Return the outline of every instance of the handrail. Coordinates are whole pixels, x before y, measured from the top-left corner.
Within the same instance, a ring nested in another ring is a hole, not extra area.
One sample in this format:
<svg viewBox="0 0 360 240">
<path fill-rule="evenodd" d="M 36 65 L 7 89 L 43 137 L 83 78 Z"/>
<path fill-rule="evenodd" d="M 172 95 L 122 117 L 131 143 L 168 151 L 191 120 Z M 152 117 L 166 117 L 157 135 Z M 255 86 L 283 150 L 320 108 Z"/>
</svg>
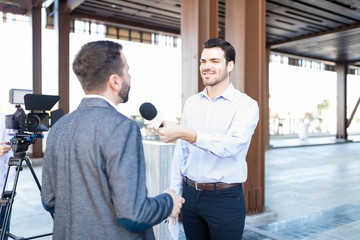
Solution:
<svg viewBox="0 0 360 240">
<path fill-rule="evenodd" d="M 347 128 L 349 127 L 352 121 L 358 107 L 360 103 L 360 96 L 354 108 L 350 117 L 347 121 Z"/>
</svg>

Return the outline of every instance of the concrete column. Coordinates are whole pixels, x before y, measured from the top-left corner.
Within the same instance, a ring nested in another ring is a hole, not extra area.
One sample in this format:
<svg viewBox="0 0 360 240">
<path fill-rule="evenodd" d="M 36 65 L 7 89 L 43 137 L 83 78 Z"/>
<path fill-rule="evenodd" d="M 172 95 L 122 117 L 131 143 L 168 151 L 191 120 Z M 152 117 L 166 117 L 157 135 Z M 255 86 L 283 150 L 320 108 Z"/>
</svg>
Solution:
<svg viewBox="0 0 360 240">
<path fill-rule="evenodd" d="M 248 169 L 248 178 L 244 186 L 244 191 L 247 210 L 248 214 L 256 213 L 264 211 L 265 207 L 264 196 L 264 172 L 265 138 L 266 125 L 268 124 L 266 116 L 266 86 L 265 82 L 266 70 L 266 42 L 265 38 L 266 32 L 266 13 L 265 15 L 266 5 L 265 0 L 254 0 L 250 1 L 244 0 L 226 0 L 226 11 L 225 38 L 235 47 L 237 55 L 234 71 L 231 74 L 231 79 L 235 87 L 241 91 L 247 94 L 258 102 L 260 111 L 260 119 L 252 140 L 247 157 Z"/>
<path fill-rule="evenodd" d="M 201 54 L 201 48 L 204 42 L 210 38 L 218 37 L 218 0 L 183 0 L 181 3 L 181 27 L 182 49 L 182 107 L 188 97 L 201 91 L 204 87 L 199 72 L 199 61 Z"/>
<path fill-rule="evenodd" d="M 55 0 L 54 8 L 54 28 L 57 33 L 58 47 L 58 71 L 59 93 L 60 98 L 59 103 L 59 108 L 63 109 L 66 115 L 69 111 L 69 45 L 70 23 L 70 19 L 71 21 L 70 15 L 68 11 L 67 1 Z"/>
<path fill-rule="evenodd" d="M 345 139 L 347 139 L 347 123 L 346 108 L 347 88 L 346 90 L 347 83 L 347 79 L 348 65 L 344 63 L 336 63 L 337 81 L 337 131 L 336 138 Z"/>
<path fill-rule="evenodd" d="M 33 6 L 31 10 L 32 37 L 32 42 L 33 76 L 33 90 L 35 94 L 42 94 L 42 44 L 41 39 L 42 39 L 41 9 L 41 5 L 37 6 Z M 32 157 L 36 158 L 40 158 L 43 156 L 42 147 L 42 140 L 39 138 L 33 146 Z"/>
</svg>

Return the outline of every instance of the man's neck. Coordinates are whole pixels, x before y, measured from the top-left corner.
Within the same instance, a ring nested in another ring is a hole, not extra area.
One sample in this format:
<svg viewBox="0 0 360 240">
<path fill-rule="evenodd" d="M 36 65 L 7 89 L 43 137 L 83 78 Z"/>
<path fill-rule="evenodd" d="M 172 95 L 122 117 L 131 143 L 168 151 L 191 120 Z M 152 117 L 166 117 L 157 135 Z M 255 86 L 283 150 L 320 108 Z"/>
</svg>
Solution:
<svg viewBox="0 0 360 240">
<path fill-rule="evenodd" d="M 207 89 L 207 93 L 211 100 L 213 100 L 219 96 L 227 89 L 230 84 L 230 81 L 227 79 L 224 80 L 220 82 L 215 85 L 211 86 L 207 86 L 206 89 Z"/>
<path fill-rule="evenodd" d="M 117 105 L 121 102 L 117 95 L 116 95 L 110 91 L 108 90 L 101 92 L 96 91 L 90 92 L 86 92 L 87 95 L 99 95 L 106 98 L 116 105 Z"/>
</svg>

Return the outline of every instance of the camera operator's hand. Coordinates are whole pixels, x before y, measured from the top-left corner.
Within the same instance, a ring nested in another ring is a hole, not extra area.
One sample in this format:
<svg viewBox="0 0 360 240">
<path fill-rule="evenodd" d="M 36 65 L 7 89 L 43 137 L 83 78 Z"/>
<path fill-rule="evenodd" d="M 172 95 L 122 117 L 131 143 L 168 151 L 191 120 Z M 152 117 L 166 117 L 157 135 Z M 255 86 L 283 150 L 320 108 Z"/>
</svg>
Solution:
<svg viewBox="0 0 360 240">
<path fill-rule="evenodd" d="M 183 204 L 185 203 L 185 199 L 180 196 L 177 195 L 173 189 L 167 189 L 167 190 L 163 192 L 170 194 L 172 196 L 173 202 L 173 208 L 171 214 L 167 220 L 169 221 L 170 216 L 173 220 L 174 224 L 176 223 L 176 219 L 178 215 L 179 214 Z"/>
<path fill-rule="evenodd" d="M 0 157 L 1 157 L 5 154 L 10 151 L 11 147 L 10 145 L 6 145 L 9 143 L 5 141 L 0 141 Z"/>
</svg>

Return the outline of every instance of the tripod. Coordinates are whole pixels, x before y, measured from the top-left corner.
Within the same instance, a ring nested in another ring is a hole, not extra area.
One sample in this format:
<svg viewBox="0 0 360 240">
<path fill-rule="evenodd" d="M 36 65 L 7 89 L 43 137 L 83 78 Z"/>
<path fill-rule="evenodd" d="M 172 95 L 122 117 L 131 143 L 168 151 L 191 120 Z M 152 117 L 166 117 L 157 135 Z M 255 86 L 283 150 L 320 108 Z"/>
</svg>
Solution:
<svg viewBox="0 0 360 240">
<path fill-rule="evenodd" d="M 6 235 L 13 239 L 19 239 L 23 240 L 28 239 L 32 239 L 44 237 L 52 235 L 52 233 L 39 235 L 27 238 L 19 238 L 12 234 L 6 231 L 7 229 L 14 200 L 19 176 L 22 169 L 22 165 L 25 160 L 27 165 L 30 170 L 40 192 L 41 192 L 41 186 L 39 181 L 32 166 L 30 158 L 26 156 L 26 152 L 15 152 L 13 157 L 9 159 L 7 172 L 5 180 L 2 194 L 0 202 L 1 204 L 1 212 L 5 211 L 2 225 L 0 231 L 0 240 L 4 240 Z M 7 181 L 9 176 L 10 168 L 12 167 L 16 167 L 16 171 L 14 183 L 13 187 L 11 191 L 6 191 Z M 53 214 L 51 214 L 51 215 L 53 219 Z"/>
</svg>

